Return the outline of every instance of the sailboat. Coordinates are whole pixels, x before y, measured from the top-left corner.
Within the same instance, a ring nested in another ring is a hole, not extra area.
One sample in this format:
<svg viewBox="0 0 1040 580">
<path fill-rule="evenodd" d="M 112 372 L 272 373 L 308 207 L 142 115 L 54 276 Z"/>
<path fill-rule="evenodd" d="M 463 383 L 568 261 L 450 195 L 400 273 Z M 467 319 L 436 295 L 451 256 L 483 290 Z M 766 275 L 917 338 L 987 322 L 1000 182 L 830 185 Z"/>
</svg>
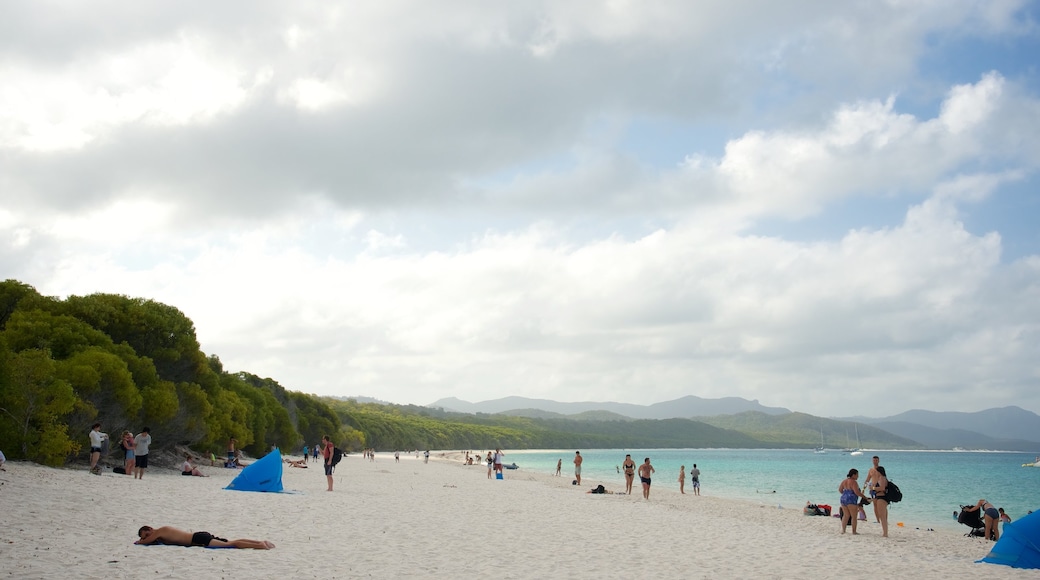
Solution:
<svg viewBox="0 0 1040 580">
<path fill-rule="evenodd" d="M 814 449 L 814 453 L 819 454 L 825 454 L 826 452 L 823 446 L 824 441 L 822 428 L 821 426 L 820 432 L 821 438 L 821 442 L 820 446 L 819 446 Z"/>
<path fill-rule="evenodd" d="M 863 454 L 860 448 L 860 441 L 858 433 L 858 423 L 856 426 L 855 424 L 856 430 L 857 447 L 850 452 L 850 456 L 858 456 Z"/>
</svg>

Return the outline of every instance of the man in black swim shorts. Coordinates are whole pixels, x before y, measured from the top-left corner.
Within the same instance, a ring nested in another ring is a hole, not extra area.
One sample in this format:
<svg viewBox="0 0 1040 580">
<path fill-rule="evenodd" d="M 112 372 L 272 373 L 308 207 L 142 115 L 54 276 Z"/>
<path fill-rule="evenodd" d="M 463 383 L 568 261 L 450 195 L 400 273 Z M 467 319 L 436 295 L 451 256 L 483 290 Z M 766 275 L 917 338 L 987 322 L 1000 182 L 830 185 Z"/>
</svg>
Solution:
<svg viewBox="0 0 1040 580">
<path fill-rule="evenodd" d="M 192 533 L 169 526 L 165 526 L 158 528 L 153 528 L 149 526 L 142 526 L 138 532 L 139 540 L 134 544 L 143 545 L 170 545 L 190 547 L 195 546 L 218 548 L 271 549 L 275 547 L 273 543 L 266 541 L 243 539 L 229 540 L 217 537 L 208 532 L 203 531 Z"/>
<path fill-rule="evenodd" d="M 644 464 L 640 465 L 639 470 L 639 474 L 642 485 L 644 499 L 648 499 L 651 482 L 651 474 L 656 472 L 650 462 L 650 458 L 648 457 L 644 459 Z"/>
</svg>

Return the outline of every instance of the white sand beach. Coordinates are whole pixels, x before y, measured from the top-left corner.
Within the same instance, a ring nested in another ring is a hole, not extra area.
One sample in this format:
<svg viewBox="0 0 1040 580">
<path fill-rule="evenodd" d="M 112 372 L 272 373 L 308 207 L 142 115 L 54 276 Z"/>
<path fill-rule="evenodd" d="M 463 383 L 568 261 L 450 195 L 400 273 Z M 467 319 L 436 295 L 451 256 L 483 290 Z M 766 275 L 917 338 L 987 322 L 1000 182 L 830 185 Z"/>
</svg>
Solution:
<svg viewBox="0 0 1040 580">
<path fill-rule="evenodd" d="M 584 493 L 601 482 L 612 490 L 614 483 L 585 480 L 582 487 L 571 486 L 571 478 L 519 470 L 506 472 L 504 481 L 487 480 L 485 466 L 464 466 L 455 454 L 436 454 L 427 465 L 415 457 L 380 455 L 373 461 L 350 455 L 337 467 L 334 492 L 328 494 L 321 465 L 299 470 L 285 466 L 283 484 L 297 493 L 267 494 L 223 490 L 237 471 L 203 466 L 209 478 L 185 477 L 172 469 L 151 468 L 143 480 L 110 473 L 95 477 L 82 468 L 53 469 L 22 462 L 9 463 L 0 477 L 0 577 L 21 578 L 400 578 L 644 578 L 648 577 L 743 578 L 1040 578 L 1039 572 L 973 562 L 988 553 L 989 543 L 953 532 L 891 527 L 890 538 L 882 538 L 879 524 L 861 522 L 860 535 L 840 535 L 837 518 L 802 516 L 800 505 L 787 508 L 652 489 L 649 502 L 640 497 L 638 479 L 632 495 L 591 495 Z M 277 546 L 271 551 L 135 546 L 137 528 L 146 525 L 209 531 L 222 537 L 269 540 Z"/>
</svg>

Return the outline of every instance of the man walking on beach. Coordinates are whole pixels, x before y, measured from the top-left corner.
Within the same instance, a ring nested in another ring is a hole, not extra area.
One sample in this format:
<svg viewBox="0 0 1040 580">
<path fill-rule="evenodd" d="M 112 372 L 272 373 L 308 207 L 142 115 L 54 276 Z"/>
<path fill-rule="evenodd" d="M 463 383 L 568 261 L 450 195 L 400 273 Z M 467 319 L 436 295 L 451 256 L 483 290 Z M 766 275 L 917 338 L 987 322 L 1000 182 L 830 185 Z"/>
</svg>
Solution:
<svg viewBox="0 0 1040 580">
<path fill-rule="evenodd" d="M 143 474 L 148 466 L 148 461 L 149 447 L 152 441 L 149 427 L 144 427 L 141 432 L 134 437 L 135 445 L 135 462 L 134 475 L 135 479 L 143 479 Z"/>
<path fill-rule="evenodd" d="M 573 462 L 575 466 L 575 474 L 577 485 L 581 486 L 581 467 L 583 459 L 581 456 L 579 451 L 576 451 L 575 458 Z"/>
<path fill-rule="evenodd" d="M 874 500 L 876 497 L 876 492 L 873 488 L 874 484 L 880 479 L 880 472 L 878 471 L 879 461 L 879 456 L 872 456 L 872 467 L 869 469 L 865 483 L 864 490 L 870 489 L 870 497 Z M 878 506 L 877 502 L 871 502 L 873 505 L 873 510 L 875 515 L 876 523 L 880 523 L 880 516 L 878 512 Z"/>
<path fill-rule="evenodd" d="M 89 434 L 90 442 L 90 473 L 100 476 L 100 470 L 97 466 L 100 456 L 102 448 L 102 442 L 109 437 L 100 431 L 101 423 L 95 423 L 92 428 Z"/>
<path fill-rule="evenodd" d="M 213 536 L 211 533 L 202 531 L 193 533 L 169 526 L 165 526 L 155 529 L 149 526 L 143 526 L 138 530 L 139 540 L 134 543 L 140 545 L 168 545 L 189 547 L 194 546 L 218 548 L 263 549 L 271 549 L 275 547 L 273 543 L 266 541 L 243 539 L 229 540 Z"/>
<path fill-rule="evenodd" d="M 323 444 L 324 467 L 328 485 L 327 492 L 333 492 L 333 467 L 332 462 L 334 447 L 329 437 L 326 435 L 322 438 Z"/>
<path fill-rule="evenodd" d="M 691 481 L 692 487 L 694 491 L 694 495 L 700 496 L 700 484 L 699 479 L 700 471 L 695 463 L 690 471 Z"/>
<path fill-rule="evenodd" d="M 656 472 L 650 462 L 650 458 L 648 456 L 639 468 L 639 473 L 642 485 L 644 498 L 648 500 L 651 482 L 651 474 Z"/>
</svg>

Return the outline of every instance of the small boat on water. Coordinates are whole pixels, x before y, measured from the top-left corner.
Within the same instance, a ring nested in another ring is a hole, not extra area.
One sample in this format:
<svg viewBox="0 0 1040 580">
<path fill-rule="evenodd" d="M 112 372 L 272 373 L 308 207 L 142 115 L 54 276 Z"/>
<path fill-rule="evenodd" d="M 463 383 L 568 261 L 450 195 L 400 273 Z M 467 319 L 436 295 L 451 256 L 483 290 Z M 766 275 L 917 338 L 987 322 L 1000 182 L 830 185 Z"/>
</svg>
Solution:
<svg viewBox="0 0 1040 580">
<path fill-rule="evenodd" d="M 1033 463 L 1026 463 L 1022 464 L 1022 467 L 1040 467 L 1040 456 L 1036 457 Z"/>
<path fill-rule="evenodd" d="M 519 468 L 519 467 L 515 462 L 511 464 L 504 464 L 503 467 L 510 470 L 515 470 Z"/>
</svg>

